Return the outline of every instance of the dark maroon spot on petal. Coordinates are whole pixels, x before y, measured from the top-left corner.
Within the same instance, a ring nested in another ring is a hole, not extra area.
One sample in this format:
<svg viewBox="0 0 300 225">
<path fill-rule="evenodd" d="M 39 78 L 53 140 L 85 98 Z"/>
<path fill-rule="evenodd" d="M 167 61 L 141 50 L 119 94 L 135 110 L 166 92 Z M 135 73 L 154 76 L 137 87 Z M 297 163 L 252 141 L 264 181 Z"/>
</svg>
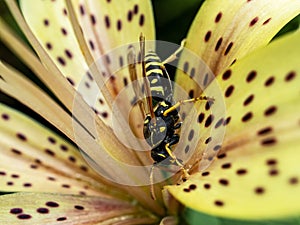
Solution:
<svg viewBox="0 0 300 225">
<path fill-rule="evenodd" d="M 44 19 L 43 23 L 44 23 L 45 26 L 49 26 L 49 20 L 48 19 Z"/>
<path fill-rule="evenodd" d="M 225 179 L 220 179 L 219 182 L 221 185 L 227 186 L 229 183 L 229 181 Z"/>
<path fill-rule="evenodd" d="M 103 118 L 107 118 L 108 116 L 108 112 L 102 112 L 101 115 Z"/>
<path fill-rule="evenodd" d="M 272 133 L 272 127 L 267 127 L 260 129 L 257 133 L 257 135 L 261 135 L 262 136 L 270 133 L 271 131 Z"/>
<path fill-rule="evenodd" d="M 206 184 L 203 185 L 205 189 L 210 189 L 211 187 L 211 185 L 206 183 Z"/>
<path fill-rule="evenodd" d="M 225 126 L 229 124 L 231 120 L 231 117 L 230 117 L 226 118 L 226 119 L 223 124 L 223 126 Z"/>
<path fill-rule="evenodd" d="M 270 22 L 271 18 L 269 18 L 263 22 L 263 25 L 265 25 Z"/>
<path fill-rule="evenodd" d="M 289 183 L 292 185 L 294 185 L 298 183 L 299 181 L 297 177 L 293 177 L 289 179 Z"/>
<path fill-rule="evenodd" d="M 248 98 L 244 101 L 243 105 L 246 106 L 250 104 L 253 100 L 254 99 L 254 95 L 252 93 L 251 95 L 247 97 Z"/>
<path fill-rule="evenodd" d="M 226 80 L 230 78 L 232 72 L 229 68 L 229 70 L 227 70 L 223 73 L 222 78 L 224 80 Z"/>
<path fill-rule="evenodd" d="M 72 163 L 76 162 L 76 158 L 73 156 L 69 156 L 69 161 L 74 162 Z"/>
<path fill-rule="evenodd" d="M 205 117 L 204 113 L 200 113 L 198 117 L 198 123 L 202 123 Z"/>
<path fill-rule="evenodd" d="M 216 151 L 220 150 L 221 149 L 221 145 L 217 145 L 215 146 L 214 146 L 213 150 Z"/>
<path fill-rule="evenodd" d="M 233 45 L 233 42 L 230 42 L 226 48 L 225 52 L 224 53 L 225 56 L 228 54 L 231 49 Z"/>
<path fill-rule="evenodd" d="M 227 169 L 231 168 L 231 163 L 226 163 L 222 165 L 221 168 L 226 169 Z"/>
<path fill-rule="evenodd" d="M 124 65 L 124 61 L 122 56 L 119 56 L 119 63 L 120 67 L 123 67 Z"/>
<path fill-rule="evenodd" d="M 251 71 L 248 75 L 246 79 L 246 80 L 248 83 L 254 80 L 257 74 L 257 72 L 255 71 Z"/>
<path fill-rule="evenodd" d="M 122 28 L 122 24 L 121 20 L 118 20 L 117 23 L 117 29 L 119 32 Z"/>
<path fill-rule="evenodd" d="M 138 14 L 139 8 L 137 4 L 135 4 L 133 10 L 134 14 Z"/>
<path fill-rule="evenodd" d="M 191 184 L 189 187 L 190 190 L 194 190 L 198 187 L 194 184 Z"/>
<path fill-rule="evenodd" d="M 59 207 L 59 204 L 55 202 L 51 201 L 49 201 L 45 203 L 46 206 L 56 208 L 54 207 Z"/>
<path fill-rule="evenodd" d="M 22 220 L 25 219 L 31 219 L 31 215 L 27 214 L 19 214 L 17 217 L 17 218 Z"/>
<path fill-rule="evenodd" d="M 51 156 L 55 156 L 55 152 L 53 152 L 53 151 L 49 149 L 45 149 L 44 151 L 46 151 L 44 152 Z"/>
<path fill-rule="evenodd" d="M 17 138 L 18 138 L 23 141 L 26 141 L 27 139 L 25 135 L 21 133 L 18 133 L 16 134 Z"/>
<path fill-rule="evenodd" d="M 222 159 L 226 157 L 226 153 L 223 153 L 217 156 L 218 159 Z"/>
<path fill-rule="evenodd" d="M 123 79 L 123 83 L 125 87 L 126 86 L 128 85 L 128 80 L 125 76 Z"/>
<path fill-rule="evenodd" d="M 53 47 L 51 43 L 47 42 L 46 44 L 46 48 L 49 50 L 51 50 Z"/>
<path fill-rule="evenodd" d="M 249 121 L 253 116 L 252 112 L 250 112 L 246 113 L 242 118 L 242 121 L 245 122 Z"/>
<path fill-rule="evenodd" d="M 187 145 L 184 150 L 186 154 L 188 153 L 190 148 L 189 145 Z"/>
<path fill-rule="evenodd" d="M 83 171 L 87 172 L 88 170 L 89 169 L 85 166 L 84 165 L 80 166 L 80 169 Z"/>
<path fill-rule="evenodd" d="M 84 207 L 79 205 L 75 205 L 74 208 L 80 210 L 84 210 Z"/>
<path fill-rule="evenodd" d="M 54 181 L 57 180 L 53 177 L 48 177 L 47 179 L 51 181 Z"/>
<path fill-rule="evenodd" d="M 93 77 L 89 71 L 87 71 L 86 74 L 90 81 L 93 81 L 94 80 Z"/>
<path fill-rule="evenodd" d="M 193 139 L 194 135 L 194 130 L 193 129 L 189 132 L 188 139 L 190 141 Z"/>
<path fill-rule="evenodd" d="M 230 65 L 233 65 L 236 61 L 238 59 L 234 59 L 231 63 Z"/>
<path fill-rule="evenodd" d="M 43 162 L 39 159 L 35 159 L 35 161 L 37 164 L 41 164 Z"/>
<path fill-rule="evenodd" d="M 106 55 L 105 58 L 107 64 L 110 64 L 111 62 L 110 56 L 108 55 Z M 114 81 L 115 80 L 115 76 L 112 75 L 110 78 L 111 81 Z"/>
<path fill-rule="evenodd" d="M 190 90 L 189 93 L 189 97 L 192 98 L 194 97 L 194 90 Z"/>
<path fill-rule="evenodd" d="M 205 122 L 205 127 L 209 127 L 213 121 L 214 120 L 214 116 L 212 114 L 208 116 Z"/>
<path fill-rule="evenodd" d="M 214 203 L 215 205 L 220 207 L 223 206 L 224 206 L 224 202 L 220 201 L 221 200 L 216 200 Z"/>
<path fill-rule="evenodd" d="M 208 73 L 206 73 L 203 80 L 203 86 L 206 87 L 208 83 L 208 79 L 209 77 Z"/>
<path fill-rule="evenodd" d="M 31 187 L 33 185 L 30 183 L 24 183 L 23 186 L 26 187 Z"/>
<path fill-rule="evenodd" d="M 277 107 L 275 106 L 271 106 L 265 110 L 264 115 L 266 116 L 270 116 L 274 114 L 277 110 Z"/>
<path fill-rule="evenodd" d="M 92 25 L 95 25 L 96 23 L 96 17 L 92 14 L 91 13 L 90 18 Z"/>
<path fill-rule="evenodd" d="M 237 175 L 245 175 L 247 172 L 247 170 L 245 169 L 239 169 L 236 171 Z"/>
<path fill-rule="evenodd" d="M 79 194 L 83 196 L 86 196 L 86 192 L 82 191 L 79 191 Z"/>
<path fill-rule="evenodd" d="M 268 146 L 276 144 L 276 142 L 277 142 L 275 138 L 267 138 L 261 141 L 261 145 L 266 146 Z"/>
<path fill-rule="evenodd" d="M 208 144 L 210 141 L 211 143 L 212 137 L 210 137 L 205 140 L 205 144 Z"/>
<path fill-rule="evenodd" d="M 132 11 L 128 11 L 127 18 L 127 19 L 129 22 L 132 21 L 133 15 Z"/>
<path fill-rule="evenodd" d="M 67 78 L 68 82 L 73 86 L 75 86 L 75 83 L 72 78 L 68 77 Z"/>
<path fill-rule="evenodd" d="M 21 151 L 13 148 L 13 149 L 10 150 L 15 154 L 20 155 L 23 153 Z"/>
<path fill-rule="evenodd" d="M 265 191 L 266 190 L 262 187 L 256 187 L 258 188 L 254 188 L 256 189 L 254 190 L 256 194 L 263 194 Z"/>
<path fill-rule="evenodd" d="M 65 217 L 60 217 L 56 219 L 58 220 L 56 221 L 64 221 L 68 219 Z"/>
<path fill-rule="evenodd" d="M 12 208 L 11 210 L 10 208 L 10 213 L 13 214 L 19 214 L 23 212 L 23 209 L 21 208 Z"/>
<path fill-rule="evenodd" d="M 264 85 L 267 87 L 268 86 L 272 85 L 274 83 L 275 79 L 272 75 L 271 77 L 270 77 L 266 80 Z"/>
<path fill-rule="evenodd" d="M 210 174 L 207 170 L 206 172 L 204 172 L 203 171 L 202 176 L 208 176 Z"/>
<path fill-rule="evenodd" d="M 292 71 L 293 72 L 290 72 L 286 75 L 285 80 L 287 82 L 292 81 L 296 76 L 296 72 Z"/>
<path fill-rule="evenodd" d="M 221 20 L 222 16 L 222 14 L 220 11 L 215 18 L 215 23 L 217 23 Z"/>
<path fill-rule="evenodd" d="M 210 110 L 210 109 L 213 104 L 211 101 L 207 101 L 205 105 L 205 109 L 206 111 Z"/>
<path fill-rule="evenodd" d="M 48 141 L 52 144 L 55 144 L 56 142 L 56 140 L 52 137 L 48 137 Z"/>
<path fill-rule="evenodd" d="M 187 73 L 187 72 L 189 68 L 189 63 L 187 62 L 185 62 L 183 66 L 183 72 L 186 73 Z"/>
<path fill-rule="evenodd" d="M 9 120 L 9 118 L 10 118 L 8 114 L 2 114 L 1 116 L 3 120 Z"/>
<path fill-rule="evenodd" d="M 220 38 L 219 39 L 216 44 L 215 49 L 215 51 L 218 51 L 222 43 L 223 39 L 222 37 Z"/>
<path fill-rule="evenodd" d="M 190 192 L 190 189 L 186 188 L 184 188 L 183 191 L 186 192 Z"/>
<path fill-rule="evenodd" d="M 66 56 L 70 59 L 74 56 L 73 55 L 71 52 L 71 50 L 70 52 L 67 48 L 65 51 Z"/>
<path fill-rule="evenodd" d="M 39 208 L 36 210 L 38 213 L 45 214 L 49 213 L 49 209 L 45 208 Z"/>
<path fill-rule="evenodd" d="M 65 59 L 59 56 L 60 57 L 57 57 L 58 62 L 63 66 L 67 65 L 66 64 L 66 63 Z"/>
<path fill-rule="evenodd" d="M 104 18 L 105 25 L 107 29 L 110 28 L 110 20 L 109 16 L 106 15 Z"/>
<path fill-rule="evenodd" d="M 142 14 L 141 13 L 139 20 L 139 25 L 142 26 L 144 25 L 145 19 L 144 15 Z"/>
<path fill-rule="evenodd" d="M 234 86 L 232 85 L 231 85 L 226 89 L 225 93 L 225 97 L 228 97 L 226 98 L 230 97 L 234 90 Z"/>
<path fill-rule="evenodd" d="M 90 48 L 94 51 L 95 50 L 95 46 L 93 41 L 91 40 L 89 40 L 89 44 Z"/>
<path fill-rule="evenodd" d="M 276 169 L 271 169 L 269 172 L 270 177 L 271 176 L 275 176 L 279 174 L 279 171 Z"/>
<path fill-rule="evenodd" d="M 61 31 L 63 35 L 67 35 L 67 30 L 65 28 L 61 28 Z"/>
<path fill-rule="evenodd" d="M 258 22 L 259 18 L 258 17 L 254 17 L 256 18 L 253 18 L 249 24 L 250 27 L 254 25 Z"/>
<path fill-rule="evenodd" d="M 15 185 L 14 184 L 14 183 L 10 181 L 9 180 L 6 184 L 9 186 Z"/>
<path fill-rule="evenodd" d="M 83 5 L 80 5 L 79 7 L 80 13 L 82 16 L 85 15 L 85 10 Z"/>
<path fill-rule="evenodd" d="M 38 167 L 37 165 L 33 164 L 32 165 L 31 163 L 30 168 L 35 169 L 39 168 Z"/>
<path fill-rule="evenodd" d="M 70 188 L 70 185 L 66 184 L 65 184 L 60 185 L 64 188 Z"/>
<path fill-rule="evenodd" d="M 21 177 L 17 174 L 12 174 L 11 177 L 14 178 L 18 178 Z"/>
<path fill-rule="evenodd" d="M 67 146 L 62 144 L 61 146 L 60 144 L 60 149 L 63 151 L 67 151 L 68 149 L 68 147 Z"/>
<path fill-rule="evenodd" d="M 212 32 L 210 31 L 208 31 L 205 36 L 204 38 L 205 42 L 208 42 L 211 36 Z"/>
<path fill-rule="evenodd" d="M 277 160 L 275 159 L 268 159 L 266 162 L 266 163 L 268 166 L 272 166 L 277 164 Z"/>
<path fill-rule="evenodd" d="M 190 72 L 190 76 L 192 79 L 195 75 L 195 68 L 193 67 Z"/>
</svg>

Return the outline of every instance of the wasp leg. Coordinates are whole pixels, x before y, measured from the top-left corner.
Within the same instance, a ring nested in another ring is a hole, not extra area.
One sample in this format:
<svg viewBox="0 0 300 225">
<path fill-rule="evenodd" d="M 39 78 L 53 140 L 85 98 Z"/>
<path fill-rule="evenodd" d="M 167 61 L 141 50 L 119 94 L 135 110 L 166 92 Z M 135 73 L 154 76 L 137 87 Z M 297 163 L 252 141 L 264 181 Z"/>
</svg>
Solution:
<svg viewBox="0 0 300 225">
<path fill-rule="evenodd" d="M 166 116 L 167 116 L 167 114 L 175 110 L 183 104 L 188 103 L 200 101 L 202 100 L 207 101 L 211 103 L 214 102 L 214 98 L 212 98 L 205 96 L 199 96 L 201 97 L 191 98 L 193 99 L 181 100 L 179 101 L 171 107 L 165 111 L 164 111 L 163 115 Z"/>
<path fill-rule="evenodd" d="M 181 42 L 181 44 L 179 48 L 172 54 L 166 59 L 162 62 L 162 64 L 163 68 L 165 63 L 166 64 L 171 62 L 177 59 L 178 57 L 177 58 L 178 53 L 182 51 L 185 45 L 186 41 L 186 39 L 183 39 Z"/>
<path fill-rule="evenodd" d="M 173 153 L 169 146 L 171 145 L 168 142 L 165 146 L 165 148 L 169 155 L 174 161 L 174 163 L 175 161 L 177 165 L 181 167 L 180 169 L 181 169 L 184 175 L 184 179 L 185 178 L 189 177 L 189 175 L 187 171 L 184 167 L 182 163 L 181 164 Z"/>
</svg>

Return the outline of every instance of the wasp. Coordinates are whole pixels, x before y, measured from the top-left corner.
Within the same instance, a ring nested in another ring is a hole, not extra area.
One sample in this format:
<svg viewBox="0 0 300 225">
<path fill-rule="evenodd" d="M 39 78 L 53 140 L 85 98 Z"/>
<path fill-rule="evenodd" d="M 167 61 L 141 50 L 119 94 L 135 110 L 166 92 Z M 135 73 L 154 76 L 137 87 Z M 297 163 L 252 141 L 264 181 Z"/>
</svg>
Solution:
<svg viewBox="0 0 300 225">
<path fill-rule="evenodd" d="M 180 139 L 180 129 L 182 124 L 179 113 L 179 109 L 180 105 L 190 102 L 195 102 L 201 100 L 213 102 L 214 98 L 209 98 L 205 96 L 201 96 L 196 98 L 181 100 L 177 102 L 174 101 L 173 90 L 170 77 L 165 67 L 165 64 L 175 59 L 177 54 L 181 51 L 184 45 L 182 41 L 181 47 L 167 59 L 162 62 L 158 55 L 154 51 L 150 51 L 145 54 L 145 38 L 141 33 L 140 40 L 140 47 L 142 62 L 142 72 L 145 83 L 144 84 L 144 92 L 146 92 L 146 100 L 139 105 L 145 117 L 144 121 L 143 132 L 144 137 L 151 148 L 151 157 L 154 162 L 150 172 L 151 194 L 152 198 L 156 199 L 154 192 L 153 181 L 153 170 L 158 164 L 164 166 L 174 165 L 179 166 L 185 178 L 189 176 L 189 175 L 181 160 L 176 157 L 171 148 L 178 143 Z M 134 59 L 134 54 L 132 50 L 129 50 L 128 54 L 129 70 L 130 76 L 132 81 L 136 80 L 137 76 Z M 136 93 L 141 93 L 137 84 L 134 87 Z"/>
</svg>

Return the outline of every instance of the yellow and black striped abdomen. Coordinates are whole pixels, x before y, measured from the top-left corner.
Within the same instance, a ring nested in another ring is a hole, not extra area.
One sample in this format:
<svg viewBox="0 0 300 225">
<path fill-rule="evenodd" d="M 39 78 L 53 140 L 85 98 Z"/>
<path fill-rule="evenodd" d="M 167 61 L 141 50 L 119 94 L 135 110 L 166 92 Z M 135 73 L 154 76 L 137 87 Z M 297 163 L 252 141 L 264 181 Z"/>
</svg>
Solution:
<svg viewBox="0 0 300 225">
<path fill-rule="evenodd" d="M 151 51 L 152 52 L 148 52 L 145 56 L 145 66 L 146 76 L 149 81 L 151 95 L 152 97 L 155 101 L 168 100 L 173 97 L 172 96 L 172 89 L 170 85 L 170 82 L 167 76 L 165 76 L 163 68 L 164 68 L 162 63 L 160 59 L 157 55 L 156 53 Z"/>
</svg>

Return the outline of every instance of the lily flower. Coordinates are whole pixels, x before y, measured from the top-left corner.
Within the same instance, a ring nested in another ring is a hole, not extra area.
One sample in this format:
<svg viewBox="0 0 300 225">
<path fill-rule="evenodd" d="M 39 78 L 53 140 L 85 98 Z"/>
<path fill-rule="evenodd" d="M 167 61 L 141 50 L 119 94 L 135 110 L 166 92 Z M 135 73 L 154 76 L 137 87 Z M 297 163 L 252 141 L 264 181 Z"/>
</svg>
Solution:
<svg viewBox="0 0 300 225">
<path fill-rule="evenodd" d="M 6 224 L 183 224 L 179 219 L 182 205 L 211 218 L 194 224 L 244 223 L 253 224 L 264 221 L 288 219 L 299 216 L 300 210 L 300 154 L 300 103 L 299 92 L 300 70 L 300 33 L 297 31 L 270 42 L 281 28 L 300 13 L 300 2 L 295 0 L 263 1 L 248 0 L 238 1 L 227 1 L 208 0 L 202 5 L 187 35 L 185 47 L 180 56 L 174 86 L 174 99 L 182 99 L 182 89 L 191 98 L 204 94 L 215 99 L 214 104 L 195 102 L 191 108 L 185 106 L 180 112 L 183 122 L 180 140 L 174 151 L 176 155 L 182 157 L 185 170 L 190 174 L 186 179 L 182 179 L 181 169 L 176 175 L 164 180 L 164 172 L 160 175 L 154 172 L 154 184 L 149 183 L 149 175 L 153 162 L 148 151 L 136 151 L 132 146 L 144 147 L 139 140 L 131 139 L 127 121 L 123 121 L 124 111 L 129 112 L 129 124 L 136 136 L 140 138 L 144 119 L 138 108 L 132 106 L 128 69 L 123 67 L 126 63 L 129 46 L 134 46 L 141 33 L 149 40 L 155 40 L 154 18 L 150 1 L 81 0 L 51 1 L 38 1 L 20 0 L 19 5 L 13 0 L 6 0 L 6 4 L 29 43 L 30 47 L 0 18 L 1 31 L 0 40 L 15 53 L 46 86 L 48 93 L 7 63 L 0 62 L 0 87 L 2 92 L 14 99 L 27 110 L 21 112 L 1 102 L 0 107 L 0 191 L 5 194 L 0 196 L 0 223 Z M 157 199 L 150 196 L 152 186 Z M 194 223 L 187 217 L 185 223 Z M 121 69 L 113 70 L 114 66 Z"/>
</svg>

